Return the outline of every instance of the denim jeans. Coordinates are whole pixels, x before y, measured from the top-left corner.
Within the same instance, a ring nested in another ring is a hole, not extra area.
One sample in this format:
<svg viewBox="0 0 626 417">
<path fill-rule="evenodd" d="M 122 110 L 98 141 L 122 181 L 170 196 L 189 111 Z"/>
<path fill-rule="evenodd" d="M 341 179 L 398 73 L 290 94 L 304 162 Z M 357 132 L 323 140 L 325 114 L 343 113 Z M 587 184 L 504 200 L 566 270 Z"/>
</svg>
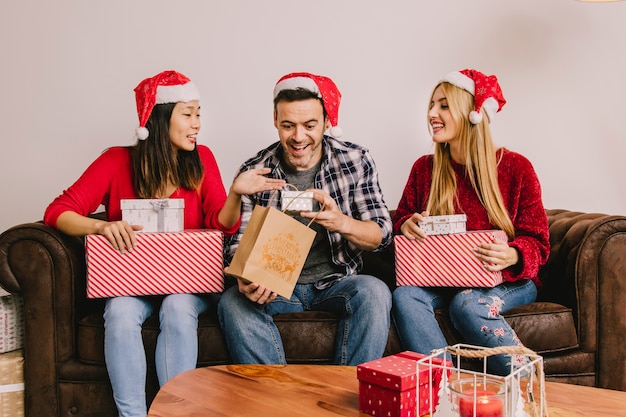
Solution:
<svg viewBox="0 0 626 417">
<path fill-rule="evenodd" d="M 538 292 L 535 285 L 531 280 L 520 280 L 513 282 L 505 282 L 492 288 L 450 289 L 446 288 L 429 288 L 406 286 L 396 288 L 393 293 L 393 301 L 392 316 L 401 342 L 404 348 L 428 355 L 432 350 L 446 347 L 448 344 L 435 318 L 434 309 L 447 307 L 452 322 L 466 343 L 478 346 L 492 347 L 503 346 L 522 346 L 514 331 L 501 314 L 512 308 L 535 301 Z M 488 371 L 494 374 L 505 375 L 511 372 L 511 362 L 515 365 L 523 365 L 520 358 L 514 355 L 498 355 L 487 359 Z"/>
<path fill-rule="evenodd" d="M 317 289 L 314 284 L 297 284 L 290 299 L 279 296 L 276 300 L 264 306 L 253 303 L 240 293 L 236 285 L 223 292 L 218 305 L 218 316 L 233 362 L 239 363 L 286 364 L 286 359 L 281 337 L 272 317 L 277 314 L 313 310 L 333 312 L 340 317 L 335 345 L 334 363 L 340 365 L 355 365 L 381 357 L 385 349 L 390 323 L 391 295 L 385 283 L 377 278 L 366 275 L 346 276 L 326 289 Z M 317 343 L 312 339 L 303 339 L 301 343 Z"/>
<path fill-rule="evenodd" d="M 105 360 L 113 391 L 114 398 L 120 417 L 146 417 L 147 411 L 145 388 L 147 367 L 146 358 L 141 332 L 142 324 L 158 306 L 161 298 L 155 297 L 117 297 L 106 300 L 104 314 L 105 336 L 104 340 Z M 181 372 L 195 368 L 197 361 L 198 341 L 197 337 L 198 315 L 209 307 L 209 297 L 189 294 L 174 294 L 162 298 L 159 311 L 160 331 L 157 340 L 155 356 L 157 374 L 160 385 Z"/>
</svg>

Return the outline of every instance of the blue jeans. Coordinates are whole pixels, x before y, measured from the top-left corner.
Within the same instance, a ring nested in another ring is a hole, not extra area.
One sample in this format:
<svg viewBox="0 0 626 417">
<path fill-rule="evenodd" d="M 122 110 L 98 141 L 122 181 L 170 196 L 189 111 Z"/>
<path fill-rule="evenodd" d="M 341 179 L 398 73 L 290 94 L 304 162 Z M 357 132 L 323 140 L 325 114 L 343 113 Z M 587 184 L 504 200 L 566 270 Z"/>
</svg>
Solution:
<svg viewBox="0 0 626 417">
<path fill-rule="evenodd" d="M 142 324 L 158 306 L 160 298 L 154 297 L 116 297 L 106 300 L 104 315 L 105 336 L 104 340 L 105 360 L 118 412 L 120 417 L 146 417 L 147 411 L 145 388 L 147 368 L 145 351 L 141 334 Z M 160 385 L 181 372 L 195 368 L 197 361 L 198 341 L 197 337 L 198 315 L 209 307 L 209 297 L 189 294 L 176 294 L 163 297 L 159 310 L 160 332 L 157 339 L 155 358 L 157 374 Z"/>
<path fill-rule="evenodd" d="M 478 346 L 492 347 L 503 346 L 518 346 L 522 345 L 514 331 L 501 314 L 515 307 L 535 301 L 537 294 L 536 285 L 530 280 L 520 280 L 515 282 L 505 282 L 493 288 L 452 289 L 444 288 L 429 288 L 406 286 L 396 288 L 393 293 L 393 301 L 392 316 L 401 342 L 404 348 L 424 354 L 430 354 L 431 350 L 446 347 L 448 344 L 435 318 L 434 309 L 447 308 L 452 322 L 466 343 Z M 511 355 L 498 355 L 487 359 L 489 373 L 504 375 L 511 373 Z"/>
<path fill-rule="evenodd" d="M 275 301 L 265 305 L 259 305 L 250 301 L 240 293 L 236 285 L 223 292 L 218 305 L 218 316 L 231 357 L 235 363 L 285 364 L 286 360 L 282 340 L 272 316 L 278 314 L 313 310 L 333 312 L 339 316 L 339 322 L 335 345 L 334 363 L 340 365 L 355 365 L 379 358 L 384 353 L 390 325 L 391 294 L 387 286 L 380 279 L 367 275 L 347 276 L 326 289 L 317 289 L 314 284 L 297 284 L 290 299 L 279 296 Z M 315 343 L 315 341 L 303 339 L 302 343 Z"/>
</svg>

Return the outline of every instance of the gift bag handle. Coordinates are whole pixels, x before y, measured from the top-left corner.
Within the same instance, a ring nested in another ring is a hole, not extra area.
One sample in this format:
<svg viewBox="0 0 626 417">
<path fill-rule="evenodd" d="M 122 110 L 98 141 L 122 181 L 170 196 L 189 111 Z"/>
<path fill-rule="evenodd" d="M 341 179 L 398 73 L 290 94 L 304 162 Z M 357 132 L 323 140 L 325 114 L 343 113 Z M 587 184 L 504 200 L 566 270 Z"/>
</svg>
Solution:
<svg viewBox="0 0 626 417">
<path fill-rule="evenodd" d="M 322 202 L 320 210 L 317 213 L 309 222 L 306 227 L 309 227 L 316 220 L 320 212 L 324 210 L 325 204 L 326 203 Z M 294 200 L 305 193 L 306 193 L 306 191 L 302 191 L 298 194 L 297 194 L 295 198 L 290 201 L 282 212 L 284 213 L 289 207 L 293 202 Z M 268 204 L 272 201 L 275 195 L 278 190 L 274 190 L 269 199 Z M 289 187 L 293 188 L 295 191 L 299 191 L 297 187 L 295 185 L 287 183 L 286 185 Z"/>
</svg>

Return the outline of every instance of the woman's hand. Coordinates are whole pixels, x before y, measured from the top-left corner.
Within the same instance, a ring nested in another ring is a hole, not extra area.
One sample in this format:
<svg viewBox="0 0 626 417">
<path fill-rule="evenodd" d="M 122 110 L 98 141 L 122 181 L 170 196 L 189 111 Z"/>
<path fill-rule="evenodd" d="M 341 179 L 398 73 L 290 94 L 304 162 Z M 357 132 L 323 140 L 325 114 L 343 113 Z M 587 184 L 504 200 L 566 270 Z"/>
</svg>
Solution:
<svg viewBox="0 0 626 417">
<path fill-rule="evenodd" d="M 424 221 L 429 214 L 427 211 L 423 211 L 421 214 L 415 213 L 409 218 L 401 225 L 400 230 L 403 236 L 411 240 L 415 240 L 416 239 L 420 240 L 426 238 L 427 234 L 423 230 L 418 227 L 418 222 Z"/>
<path fill-rule="evenodd" d="M 109 222 L 101 221 L 96 224 L 96 233 L 105 236 L 114 248 L 122 253 L 126 253 L 131 251 L 136 247 L 135 231 L 143 229 L 143 226 L 137 225 L 130 225 L 125 221 L 119 220 L 121 221 L 115 221 Z"/>
<path fill-rule="evenodd" d="M 231 186 L 231 191 L 240 196 L 243 195 L 252 194 L 268 190 L 279 190 L 286 186 L 286 181 L 282 179 L 277 179 L 264 176 L 272 171 L 270 168 L 262 168 L 260 169 L 252 169 L 244 172 L 237 176 Z"/>
<path fill-rule="evenodd" d="M 507 242 L 496 239 L 493 243 L 484 243 L 474 249 L 474 252 L 478 258 L 482 261 L 486 270 L 493 272 L 500 271 L 510 266 L 515 265 L 519 262 L 519 254 L 517 249 L 509 246 Z"/>
</svg>

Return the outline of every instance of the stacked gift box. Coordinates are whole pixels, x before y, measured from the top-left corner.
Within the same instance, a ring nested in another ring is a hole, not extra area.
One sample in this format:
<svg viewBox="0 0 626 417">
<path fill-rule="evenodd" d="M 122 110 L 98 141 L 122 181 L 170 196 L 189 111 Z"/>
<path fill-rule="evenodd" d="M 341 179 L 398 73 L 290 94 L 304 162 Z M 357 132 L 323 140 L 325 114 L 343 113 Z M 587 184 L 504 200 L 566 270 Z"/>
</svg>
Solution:
<svg viewBox="0 0 626 417">
<path fill-rule="evenodd" d="M 399 417 L 417 417 L 425 415 L 430 410 L 435 408 L 438 402 L 440 388 L 443 372 L 440 367 L 434 370 L 418 365 L 418 361 L 427 357 L 416 352 L 406 351 L 397 354 L 388 356 L 362 364 L 357 366 L 357 377 L 359 381 L 359 411 L 374 416 Z M 434 359 L 439 365 L 443 365 L 443 359 Z"/>
<path fill-rule="evenodd" d="M 449 216 L 430 216 L 418 225 L 426 232 L 427 237 L 423 239 L 409 239 L 400 235 L 394 237 L 396 268 L 396 285 L 401 286 L 448 287 L 492 287 L 502 283 L 502 271 L 488 271 L 473 251 L 482 244 L 494 242 L 496 240 L 507 241 L 506 232 L 498 230 L 465 231 L 465 215 L 451 215 Z"/>
<path fill-rule="evenodd" d="M 136 246 L 132 251 L 122 253 L 116 250 L 103 235 L 87 235 L 85 241 L 87 268 L 87 298 L 102 298 L 120 296 L 159 295 L 181 293 L 214 293 L 224 291 L 223 264 L 223 234 L 220 230 L 204 229 L 184 230 L 184 199 L 134 199 L 122 201 L 122 218 L 131 224 L 144 226 L 140 233 L 136 233 Z"/>
<path fill-rule="evenodd" d="M 23 318 L 23 300 L 21 294 L 0 296 L 0 417 L 24 417 L 24 392 L 23 367 L 24 359 L 22 350 L 24 333 Z"/>
</svg>

